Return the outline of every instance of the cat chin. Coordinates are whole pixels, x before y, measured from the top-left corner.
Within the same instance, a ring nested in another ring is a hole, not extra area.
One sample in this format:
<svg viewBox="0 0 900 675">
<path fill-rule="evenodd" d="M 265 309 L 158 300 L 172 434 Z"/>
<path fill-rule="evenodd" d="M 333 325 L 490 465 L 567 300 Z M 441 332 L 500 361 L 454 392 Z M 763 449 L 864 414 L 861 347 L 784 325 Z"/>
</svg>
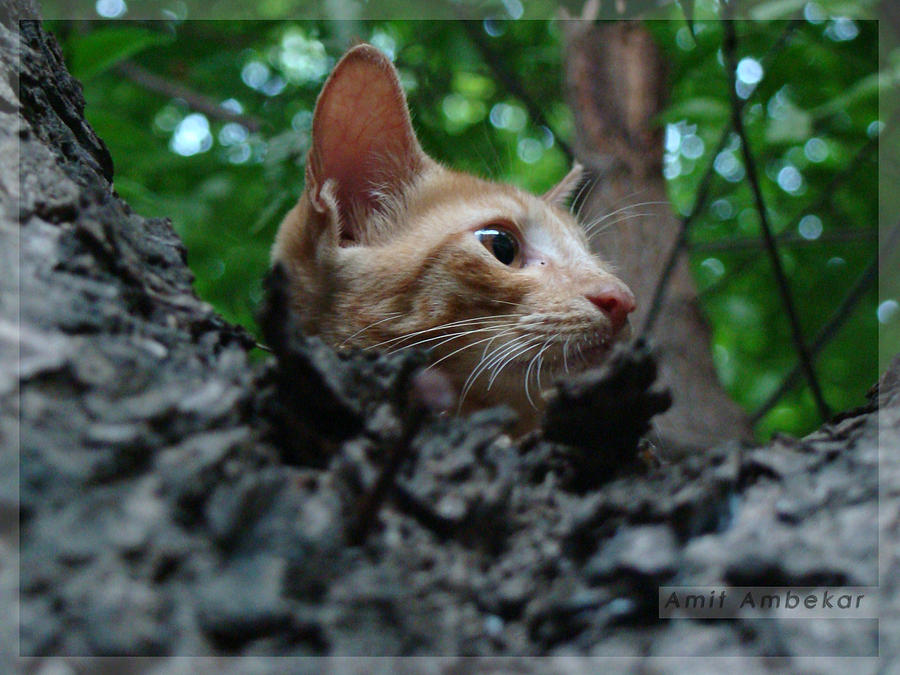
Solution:
<svg viewBox="0 0 900 675">
<path fill-rule="evenodd" d="M 599 332 L 592 338 L 569 344 L 564 348 L 559 343 L 549 350 L 539 352 L 532 350 L 505 362 L 498 374 L 490 368 L 481 371 L 474 382 L 469 382 L 469 375 L 483 366 L 483 360 L 469 361 L 468 354 L 444 365 L 448 372 L 453 372 L 461 391 L 470 383 L 466 398 L 487 399 L 487 406 L 501 403 L 512 394 L 526 398 L 526 380 L 528 385 L 528 393 L 537 405 L 541 391 L 558 379 L 579 374 L 604 364 L 617 344 L 628 340 L 630 336 L 628 324 L 611 337 L 605 332 Z"/>
<path fill-rule="evenodd" d="M 619 339 L 599 341 L 576 350 L 569 350 L 565 358 L 561 350 L 543 354 L 539 364 L 532 353 L 508 362 L 499 374 L 482 373 L 469 389 L 462 407 L 470 410 L 493 405 L 507 404 L 519 410 L 526 409 L 532 413 L 540 413 L 547 399 L 552 393 L 558 380 L 577 375 L 604 364 Z"/>
<path fill-rule="evenodd" d="M 554 377 L 577 374 L 604 364 L 617 344 L 627 342 L 630 337 L 630 330 L 627 325 L 611 337 L 600 335 L 593 341 L 570 348 L 565 356 L 561 353 L 555 353 L 551 356 L 544 358 L 544 369 Z"/>
<path fill-rule="evenodd" d="M 597 341 L 582 348 L 577 358 L 583 366 L 581 371 L 602 365 L 607 359 L 617 344 L 624 343 L 628 341 L 631 337 L 631 328 L 629 323 L 627 323 L 610 337 L 605 337 L 601 336 Z"/>
<path fill-rule="evenodd" d="M 606 361 L 613 348 L 614 342 L 605 342 L 590 346 L 582 350 L 572 359 L 574 362 L 574 368 L 570 366 L 570 372 L 582 372 L 601 365 Z"/>
<path fill-rule="evenodd" d="M 582 349 L 581 353 L 569 353 L 565 361 L 560 352 L 549 357 L 545 353 L 539 378 L 532 358 L 524 358 L 508 363 L 500 374 L 491 383 L 488 375 L 482 374 L 455 408 L 456 412 L 466 415 L 485 408 L 505 405 L 517 412 L 518 420 L 511 432 L 514 437 L 520 437 L 534 430 L 539 425 L 548 401 L 555 396 L 558 382 L 568 377 L 576 376 L 593 368 L 601 367 L 606 361 L 619 339 L 598 342 Z M 451 368 L 444 372 L 453 383 L 458 397 L 465 385 L 466 371 L 460 377 Z"/>
</svg>

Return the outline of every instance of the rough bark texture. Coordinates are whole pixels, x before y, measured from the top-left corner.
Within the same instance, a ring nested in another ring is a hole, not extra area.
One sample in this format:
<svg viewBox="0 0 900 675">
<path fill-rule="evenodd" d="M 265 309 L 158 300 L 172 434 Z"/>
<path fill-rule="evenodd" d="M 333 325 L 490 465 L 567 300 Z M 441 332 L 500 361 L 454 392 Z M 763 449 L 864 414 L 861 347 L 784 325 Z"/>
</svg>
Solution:
<svg viewBox="0 0 900 675">
<path fill-rule="evenodd" d="M 653 468 L 607 459 L 605 473 L 591 472 L 593 458 L 609 451 L 601 438 L 588 451 L 531 438 L 517 445 L 502 433 L 512 420 L 502 408 L 465 419 L 431 419 L 426 404 L 440 384 L 415 375 L 419 356 L 343 357 L 288 330 L 275 289 L 266 317 L 283 365 L 248 365 L 249 341 L 193 295 L 183 247 L 167 221 L 140 218 L 111 192 L 107 153 L 83 121 L 79 86 L 65 74 L 53 41 L 34 23 L 17 28 L 6 20 L 0 28 L 0 256 L 0 432 L 2 439 L 0 595 L 13 610 L 0 614 L 4 672 L 43 667 L 50 656 L 159 655 L 158 660 L 68 660 L 84 672 L 285 672 L 290 669 L 396 670 L 395 662 L 247 660 L 184 661 L 170 657 L 242 655 L 611 655 L 636 657 L 615 664 L 630 671 L 677 667 L 684 662 L 638 662 L 642 656 L 785 656 L 797 668 L 805 655 L 877 656 L 896 669 L 900 645 L 900 362 L 896 360 L 871 404 L 803 439 L 779 438 L 764 449 L 727 445 Z M 761 619 L 752 611 L 733 621 L 658 620 L 656 601 L 658 584 L 805 585 L 877 585 L 881 563 L 882 623 L 871 621 Z M 412 661 L 407 670 L 597 672 L 596 660 Z M 847 662 L 815 663 L 816 669 L 843 672 Z"/>
<path fill-rule="evenodd" d="M 609 215 L 609 231 L 595 240 L 601 253 L 613 261 L 621 277 L 630 285 L 639 303 L 631 323 L 639 329 L 643 324 L 659 278 L 678 233 L 678 221 L 668 204 L 662 172 L 662 131 L 656 120 L 662 109 L 666 88 L 662 59 L 648 32 L 637 21 L 598 25 L 588 21 L 566 21 L 565 25 L 568 98 L 576 119 L 576 152 L 596 180 L 584 194 L 579 208 L 585 223 Z M 653 344 L 659 356 L 661 381 L 674 393 L 672 410 L 654 420 L 662 447 L 676 449 L 701 448 L 727 439 L 750 436 L 750 427 L 745 416 L 720 385 L 710 355 L 710 330 L 700 309 L 686 258 L 683 254 L 670 280 L 666 301 L 653 336 Z"/>
</svg>

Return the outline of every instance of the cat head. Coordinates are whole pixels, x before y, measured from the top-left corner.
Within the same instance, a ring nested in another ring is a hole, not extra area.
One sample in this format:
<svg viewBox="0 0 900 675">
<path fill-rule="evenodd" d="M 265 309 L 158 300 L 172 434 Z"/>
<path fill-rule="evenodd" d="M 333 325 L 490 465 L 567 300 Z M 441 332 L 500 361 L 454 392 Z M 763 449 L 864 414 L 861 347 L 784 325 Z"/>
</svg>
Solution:
<svg viewBox="0 0 900 675">
<path fill-rule="evenodd" d="M 518 411 L 526 429 L 543 406 L 539 391 L 558 375 L 601 363 L 615 341 L 628 335 L 628 316 L 635 304 L 632 293 L 609 266 L 592 254 L 583 231 L 562 205 L 579 182 L 581 170 L 577 165 L 556 187 L 539 197 L 516 188 L 446 169 L 425 154 L 416 138 L 397 73 L 388 58 L 372 46 L 360 45 L 345 54 L 324 86 L 315 107 L 304 194 L 279 228 L 272 256 L 288 272 L 293 306 L 306 333 L 320 335 L 336 347 L 356 347 L 388 351 L 416 346 L 434 349 L 434 366 L 443 370 L 457 386 L 463 410 L 505 402 Z"/>
</svg>

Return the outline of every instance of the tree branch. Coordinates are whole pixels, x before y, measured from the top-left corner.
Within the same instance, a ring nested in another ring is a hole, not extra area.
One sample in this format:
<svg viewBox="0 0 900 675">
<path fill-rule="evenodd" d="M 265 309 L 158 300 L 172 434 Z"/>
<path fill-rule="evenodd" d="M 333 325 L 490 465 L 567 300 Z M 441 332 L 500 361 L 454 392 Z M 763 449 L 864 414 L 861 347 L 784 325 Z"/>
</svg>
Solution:
<svg viewBox="0 0 900 675">
<path fill-rule="evenodd" d="M 787 234 L 795 230 L 804 214 L 818 211 L 824 208 L 835 209 L 832 201 L 838 188 L 849 176 L 853 175 L 860 164 L 878 145 L 877 141 L 878 137 L 874 137 L 863 144 L 848 164 L 839 172 L 833 176 L 819 198 L 814 204 L 806 206 L 798 211 L 779 237 L 779 241 L 785 240 L 788 245 Z M 731 271 L 727 277 L 702 290 L 697 294 L 703 296 L 714 293 L 730 279 L 740 276 L 753 260 L 748 260 Z M 836 232 L 823 234 L 819 241 L 828 236 L 839 234 Z M 705 248 L 692 245 L 691 248 L 696 251 L 705 250 Z M 896 119 L 891 120 L 888 128 L 892 130 Z M 877 231 L 871 230 L 871 236 L 877 239 Z M 859 232 L 860 239 L 865 231 L 856 230 L 852 232 Z M 850 230 L 845 230 L 849 240 Z M 759 239 L 753 239 L 756 241 L 761 243 Z M 714 241 L 709 244 L 714 245 Z"/>
<path fill-rule="evenodd" d="M 728 140 L 731 130 L 731 126 L 726 124 L 716 148 L 700 182 L 693 205 L 689 213 L 681 219 L 678 235 L 667 258 L 666 263 L 654 289 L 654 294 L 646 318 L 639 334 L 640 338 L 647 338 L 651 335 L 656 321 L 661 311 L 671 276 L 675 268 L 679 255 L 686 246 L 688 229 L 705 205 L 711 184 L 714 172 L 715 157 L 722 152 Z"/>
<path fill-rule="evenodd" d="M 880 254 L 876 255 L 872 261 L 859 276 L 829 319 L 819 331 L 810 347 L 810 353 L 814 358 L 833 339 L 871 285 L 875 282 L 880 264 L 885 261 L 900 239 L 900 221 L 892 229 Z M 801 374 L 801 364 L 797 363 L 782 381 L 780 385 L 756 411 L 751 414 L 751 420 L 754 424 L 767 414 L 784 395 L 788 391 L 795 385 Z"/>
<path fill-rule="evenodd" d="M 830 232 L 825 232 L 815 239 L 807 239 L 794 232 L 784 232 L 776 237 L 779 245 L 794 246 L 798 245 L 802 246 L 841 242 L 877 240 L 879 234 L 873 229 L 847 228 Z M 746 250 L 753 250 L 762 248 L 766 245 L 763 240 L 755 237 L 739 237 L 706 242 L 689 243 L 688 246 L 692 252 Z"/>
<path fill-rule="evenodd" d="M 574 155 L 572 149 L 553 128 L 539 106 L 520 81 L 506 66 L 501 56 L 496 53 L 484 39 L 478 27 L 481 22 L 468 20 L 460 20 L 459 22 L 469 38 L 476 47 L 484 60 L 509 92 L 522 102 L 532 120 L 550 129 L 560 150 L 565 154 L 569 163 L 574 162 Z"/>
<path fill-rule="evenodd" d="M 768 212 L 758 178 L 755 158 L 751 150 L 748 137 L 744 128 L 742 115 L 743 107 L 736 90 L 737 48 L 737 38 L 733 22 L 727 16 L 723 21 L 724 30 L 723 51 L 728 75 L 732 112 L 732 123 L 735 131 L 740 139 L 740 146 L 745 166 L 747 178 L 754 198 L 766 249 L 769 255 L 778 290 L 789 322 L 793 342 L 804 374 L 812 392 L 820 416 L 827 420 L 831 413 L 825 401 L 812 363 L 812 359 L 803 336 L 799 318 L 768 218 Z"/>
<path fill-rule="evenodd" d="M 733 127 L 729 124 L 726 124 L 699 185 L 695 199 L 690 212 L 681 220 L 679 232 L 656 286 L 649 310 L 639 335 L 643 338 L 649 338 L 662 308 L 670 279 L 678 258 L 687 244 L 687 231 L 705 205 L 713 176 L 715 159 L 723 150 Z M 803 23 L 802 13 L 798 13 L 797 17 L 793 18 L 763 57 L 763 62 L 766 63 L 780 51 L 788 41 L 797 27 Z M 742 109 L 749 101 L 739 102 Z"/>
<path fill-rule="evenodd" d="M 130 61 L 125 61 L 117 66 L 116 70 L 125 77 L 143 88 L 170 98 L 181 98 L 194 110 L 216 119 L 232 122 L 237 122 L 253 132 L 259 131 L 263 124 L 261 120 L 253 116 L 234 112 L 225 108 L 212 99 L 191 89 L 183 84 L 171 81 L 153 73 Z"/>
</svg>

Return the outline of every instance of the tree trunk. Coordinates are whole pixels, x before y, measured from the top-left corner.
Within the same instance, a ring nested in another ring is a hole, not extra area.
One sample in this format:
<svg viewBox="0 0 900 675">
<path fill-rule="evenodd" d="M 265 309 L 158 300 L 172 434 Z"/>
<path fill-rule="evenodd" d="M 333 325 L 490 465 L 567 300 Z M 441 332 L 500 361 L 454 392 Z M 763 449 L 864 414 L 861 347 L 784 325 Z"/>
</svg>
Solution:
<svg viewBox="0 0 900 675">
<path fill-rule="evenodd" d="M 600 254 L 611 260 L 639 301 L 631 322 L 640 331 L 668 255 L 678 236 L 679 222 L 668 203 L 662 172 L 662 130 L 656 121 L 665 100 L 666 84 L 661 56 L 645 28 L 638 21 L 599 25 L 587 20 L 565 21 L 568 100 L 576 119 L 576 153 L 597 181 L 585 191 L 579 208 L 585 223 L 607 216 L 611 231 L 595 239 Z M 668 284 L 666 300 L 654 332 L 653 344 L 658 352 L 661 382 L 673 393 L 673 408 L 653 421 L 664 449 L 702 448 L 729 439 L 751 437 L 751 428 L 744 413 L 721 386 L 710 355 L 710 329 L 700 309 L 686 254 L 681 255 Z"/>
<path fill-rule="evenodd" d="M 80 87 L 66 73 L 54 41 L 34 22 L 18 25 L 7 3 L 5 12 L 0 23 L 0 256 L 0 432 L 2 439 L 0 594 L 10 608 L 0 615 L 3 673 L 34 665 L 15 656 L 70 656 L 71 670 L 181 672 L 196 665 L 178 660 L 100 661 L 74 656 L 379 655 L 621 655 L 635 657 L 615 664 L 638 670 L 640 656 L 896 656 L 900 651 L 900 567 L 897 550 L 900 489 L 900 434 L 900 361 L 895 361 L 872 404 L 801 440 L 780 438 L 767 447 L 744 451 L 728 446 L 690 455 L 661 467 L 607 474 L 583 470 L 610 448 L 600 441 L 587 452 L 534 439 L 519 447 L 502 432 L 511 419 L 500 409 L 464 419 L 431 419 L 405 404 L 414 358 L 345 358 L 284 328 L 282 364 L 249 365 L 250 342 L 193 295 L 184 249 L 167 221 L 139 218 L 112 192 L 110 158 L 84 120 Z M 881 628 L 871 621 L 796 621 L 745 612 L 735 621 L 660 620 L 657 603 L 659 585 L 878 585 L 881 562 Z M 522 672 L 596 672 L 596 660 L 516 661 Z M 449 660 L 423 666 L 490 672 L 510 669 L 510 662 Z M 310 665 L 280 660 L 252 662 L 256 672 L 281 672 Z M 247 672 L 244 660 L 218 659 L 204 664 L 218 672 Z M 365 671 L 385 664 L 329 662 Z"/>
</svg>

